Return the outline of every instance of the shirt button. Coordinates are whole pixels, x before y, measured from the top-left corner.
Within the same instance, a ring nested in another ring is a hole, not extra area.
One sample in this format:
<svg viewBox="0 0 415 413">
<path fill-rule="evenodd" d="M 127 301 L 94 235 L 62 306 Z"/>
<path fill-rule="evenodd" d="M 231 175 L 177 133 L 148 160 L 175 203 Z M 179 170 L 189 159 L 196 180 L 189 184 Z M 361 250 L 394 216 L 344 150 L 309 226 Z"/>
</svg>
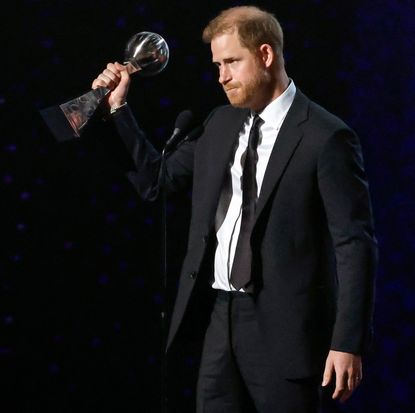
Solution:
<svg viewBox="0 0 415 413">
<path fill-rule="evenodd" d="M 197 272 L 195 271 L 194 271 L 190 273 L 189 276 L 190 278 L 194 280 L 197 276 Z"/>
</svg>

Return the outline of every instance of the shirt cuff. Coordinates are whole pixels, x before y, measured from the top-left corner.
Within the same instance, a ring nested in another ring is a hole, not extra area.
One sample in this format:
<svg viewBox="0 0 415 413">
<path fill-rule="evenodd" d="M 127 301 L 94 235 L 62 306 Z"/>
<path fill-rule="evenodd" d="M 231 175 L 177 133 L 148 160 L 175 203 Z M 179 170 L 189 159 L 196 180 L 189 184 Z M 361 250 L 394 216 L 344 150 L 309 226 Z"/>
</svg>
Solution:
<svg viewBox="0 0 415 413">
<path fill-rule="evenodd" d="M 110 112 L 111 115 L 117 112 L 118 110 L 127 105 L 127 102 L 124 102 L 124 103 L 120 105 L 115 107 L 111 107 Z"/>
</svg>

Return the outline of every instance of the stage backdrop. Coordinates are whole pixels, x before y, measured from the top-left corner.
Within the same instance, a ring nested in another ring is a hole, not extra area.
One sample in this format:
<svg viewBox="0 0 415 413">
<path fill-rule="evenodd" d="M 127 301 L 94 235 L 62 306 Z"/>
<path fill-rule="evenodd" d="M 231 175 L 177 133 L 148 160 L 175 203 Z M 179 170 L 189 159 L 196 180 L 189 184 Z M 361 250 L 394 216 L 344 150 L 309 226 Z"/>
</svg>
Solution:
<svg viewBox="0 0 415 413">
<path fill-rule="evenodd" d="M 0 89 L 1 138 L 0 155 L 1 220 L 0 279 L 0 409 L 1 413 L 160 412 L 161 309 L 171 309 L 181 262 L 186 246 L 190 194 L 181 194 L 168 202 L 168 296 L 162 292 L 160 204 L 143 203 L 123 175 L 130 162 L 109 123 L 97 116 L 80 140 L 57 144 L 38 113 L 41 108 L 62 103 L 89 90 L 92 81 L 109 61 L 122 61 L 125 43 L 134 33 L 145 30 L 159 32 L 170 45 L 171 59 L 165 71 L 153 78 L 134 77 L 128 102 L 152 143 L 160 150 L 172 132 L 178 112 L 189 107 L 200 122 L 214 107 L 227 101 L 217 82 L 217 71 L 211 64 L 209 47 L 201 42 L 202 27 L 223 8 L 244 3 L 235 1 L 116 1 L 104 0 L 62 1 L 20 0 L 10 5 L 10 10 L 2 13 L 2 63 Z M 380 413 L 408 413 L 414 410 L 414 264 L 415 229 L 414 164 L 415 38 L 413 1 L 346 1 L 250 1 L 275 13 L 285 30 L 285 56 L 288 73 L 303 92 L 345 120 L 361 137 L 373 203 L 380 251 L 375 320 L 374 351 L 365 359 L 363 384 L 347 404 L 327 406 L 327 412 Z M 192 342 L 180 346 L 171 356 L 168 379 L 170 412 L 192 413 L 198 357 Z"/>
</svg>

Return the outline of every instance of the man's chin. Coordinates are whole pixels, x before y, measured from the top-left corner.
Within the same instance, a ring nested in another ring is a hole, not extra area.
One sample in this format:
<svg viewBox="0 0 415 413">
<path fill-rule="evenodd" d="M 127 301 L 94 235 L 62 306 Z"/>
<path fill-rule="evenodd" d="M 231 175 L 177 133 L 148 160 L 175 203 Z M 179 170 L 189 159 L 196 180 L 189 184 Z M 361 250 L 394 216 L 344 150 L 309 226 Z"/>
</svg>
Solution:
<svg viewBox="0 0 415 413">
<path fill-rule="evenodd" d="M 249 105 L 247 104 L 240 103 L 238 102 L 239 103 L 234 103 L 230 102 L 231 106 L 235 108 L 244 109 L 251 109 Z"/>
<path fill-rule="evenodd" d="M 227 90 L 229 91 L 225 91 L 225 93 L 230 104 L 234 107 L 238 108 L 242 108 L 244 103 L 239 94 L 237 89 L 235 88 L 231 89 Z"/>
<path fill-rule="evenodd" d="M 232 106 L 236 108 L 247 108 L 248 106 L 246 102 L 244 101 L 239 100 L 235 99 L 232 99 L 228 97 L 229 102 L 231 105 Z"/>
</svg>

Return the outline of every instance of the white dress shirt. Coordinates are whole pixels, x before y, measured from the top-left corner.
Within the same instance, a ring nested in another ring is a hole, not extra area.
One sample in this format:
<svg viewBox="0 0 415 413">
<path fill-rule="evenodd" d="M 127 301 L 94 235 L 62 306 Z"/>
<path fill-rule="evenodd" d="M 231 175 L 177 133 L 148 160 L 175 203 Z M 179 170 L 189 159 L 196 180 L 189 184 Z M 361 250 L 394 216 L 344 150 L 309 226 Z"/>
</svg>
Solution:
<svg viewBox="0 0 415 413">
<path fill-rule="evenodd" d="M 249 134 L 255 113 L 252 112 L 245 122 L 240 131 L 238 144 L 231 169 L 232 191 L 232 196 L 224 221 L 217 231 L 216 235 L 218 243 L 215 254 L 214 263 L 214 279 L 213 288 L 228 291 L 236 291 L 230 282 L 230 276 L 236 248 L 241 223 L 242 201 L 242 192 L 241 183 L 242 171 L 241 158 L 247 147 Z M 277 138 L 282 123 L 294 99 L 296 88 L 291 78 L 289 85 L 285 91 L 268 105 L 259 115 L 263 122 L 260 126 L 258 148 L 257 146 L 258 158 L 256 176 L 258 195 L 259 196 L 266 169 L 272 150 Z"/>
</svg>

